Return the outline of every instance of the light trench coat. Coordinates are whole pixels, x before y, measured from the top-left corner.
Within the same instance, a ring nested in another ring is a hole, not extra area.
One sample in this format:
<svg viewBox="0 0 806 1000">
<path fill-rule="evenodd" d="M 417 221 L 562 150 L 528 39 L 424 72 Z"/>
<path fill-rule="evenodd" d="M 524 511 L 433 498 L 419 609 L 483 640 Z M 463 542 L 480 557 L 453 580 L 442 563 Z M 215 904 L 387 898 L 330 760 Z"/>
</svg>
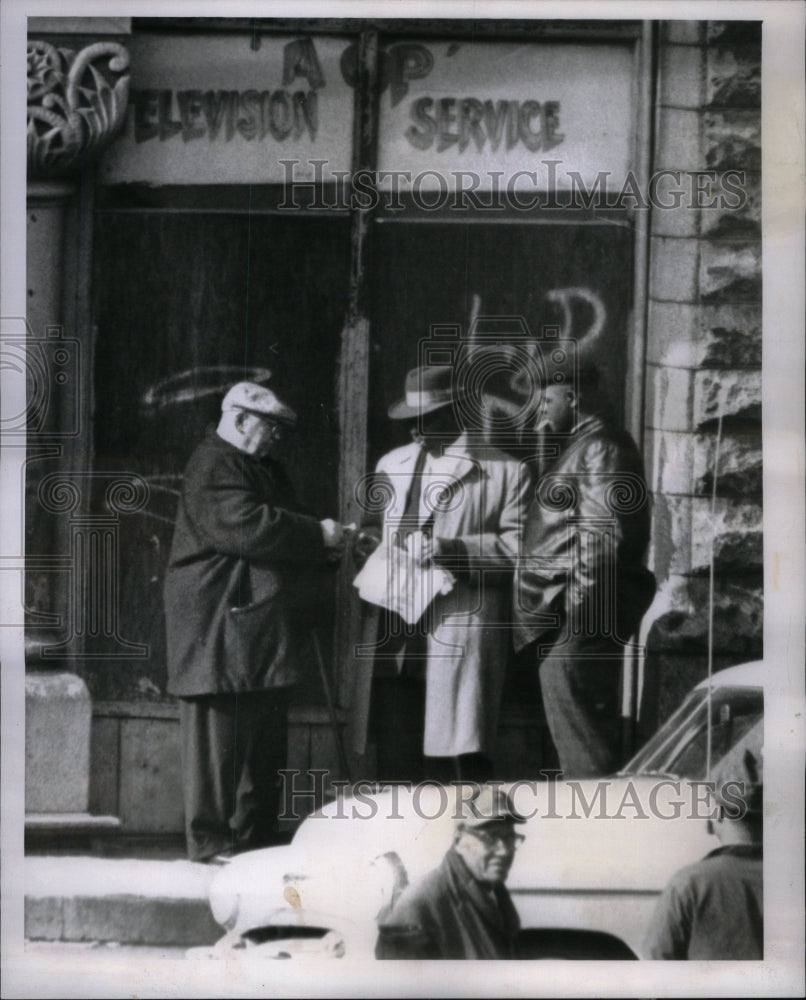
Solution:
<svg viewBox="0 0 806 1000">
<path fill-rule="evenodd" d="M 471 444 L 464 434 L 432 461 L 428 479 L 446 491 L 433 508 L 433 537 L 461 541 L 466 556 L 461 559 L 464 569 L 456 574 L 456 582 L 450 593 L 437 595 L 426 614 L 430 614 L 427 641 L 424 752 L 425 756 L 450 756 L 474 752 L 492 754 L 498 723 L 501 696 L 511 645 L 511 601 L 512 579 L 520 545 L 522 515 L 528 500 L 529 477 L 524 465 L 494 447 Z M 375 484 L 386 500 L 380 526 L 385 534 L 396 530 L 404 511 L 420 447 L 414 442 L 386 454 L 377 464 Z M 357 657 L 356 713 L 353 729 L 353 747 L 359 753 L 364 751 L 373 660 L 372 647 L 377 640 L 380 608 L 364 604 L 363 634 L 365 655 Z M 419 521 L 426 520 L 422 502 Z"/>
</svg>

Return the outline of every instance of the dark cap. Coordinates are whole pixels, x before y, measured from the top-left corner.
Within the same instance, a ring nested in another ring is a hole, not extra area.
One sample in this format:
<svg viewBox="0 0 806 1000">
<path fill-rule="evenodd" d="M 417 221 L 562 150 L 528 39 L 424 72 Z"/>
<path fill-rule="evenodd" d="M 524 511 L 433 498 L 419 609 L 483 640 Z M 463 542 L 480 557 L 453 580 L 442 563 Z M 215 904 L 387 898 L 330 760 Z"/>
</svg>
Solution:
<svg viewBox="0 0 806 1000">
<path fill-rule="evenodd" d="M 763 755 L 760 747 L 749 748 L 743 740 L 742 745 L 735 748 L 714 769 L 712 776 L 715 797 L 719 804 L 725 807 L 727 818 L 742 818 L 735 813 L 761 814 L 763 807 Z"/>
</svg>

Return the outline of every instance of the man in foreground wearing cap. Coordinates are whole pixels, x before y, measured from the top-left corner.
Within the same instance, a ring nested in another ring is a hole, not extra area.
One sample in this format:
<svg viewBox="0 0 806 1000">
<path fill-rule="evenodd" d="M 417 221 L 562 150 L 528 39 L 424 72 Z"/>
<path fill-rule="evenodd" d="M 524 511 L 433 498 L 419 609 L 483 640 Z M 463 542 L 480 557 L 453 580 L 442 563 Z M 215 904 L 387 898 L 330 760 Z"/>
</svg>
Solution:
<svg viewBox="0 0 806 1000">
<path fill-rule="evenodd" d="M 643 564 L 650 528 L 649 503 L 641 456 L 631 437 L 607 418 L 598 389 L 598 373 L 592 363 L 555 351 L 545 376 L 538 427 L 560 444 L 559 458 L 538 480 L 525 520 L 522 548 L 515 576 L 514 639 L 517 651 L 535 643 L 544 708 L 561 769 L 567 777 L 594 777 L 612 773 L 622 761 L 620 722 L 620 680 L 624 647 L 638 627 L 654 596 L 655 578 Z"/>
<path fill-rule="evenodd" d="M 375 643 L 374 656 L 359 660 L 353 748 L 362 754 L 366 732 L 366 712 L 362 727 L 360 705 L 368 705 L 374 664 L 375 681 L 372 690 L 373 726 L 378 748 L 378 773 L 384 780 L 488 780 L 510 642 L 511 580 L 519 544 L 521 516 L 528 488 L 528 474 L 519 463 L 494 447 L 476 444 L 460 425 L 460 402 L 451 366 L 422 366 L 407 373 L 405 398 L 388 409 L 391 419 L 411 421 L 413 442 L 382 456 L 376 470 L 375 487 L 387 503 L 378 520 L 376 537 L 403 547 L 413 531 L 422 539 L 421 559 L 450 573 L 454 583 L 449 592 L 439 592 L 415 627 L 405 626 L 393 611 L 383 616 L 374 605 L 366 614 L 364 634 L 369 646 Z"/>
<path fill-rule="evenodd" d="M 508 891 L 504 885 L 522 836 L 514 827 L 525 822 L 506 793 L 493 785 L 476 786 L 473 797 L 459 802 L 453 842 L 440 865 L 421 880 L 404 891 L 389 914 L 380 921 L 376 957 L 382 959 L 513 959 L 518 957 L 517 946 L 520 922 Z"/>
<path fill-rule="evenodd" d="M 739 769 L 723 765 L 713 776 L 715 801 L 718 814 L 714 821 L 708 819 L 709 827 L 722 844 L 698 862 L 682 869 L 674 875 L 660 897 L 645 937 L 644 956 L 649 959 L 689 960 L 762 960 L 764 956 L 763 911 L 763 839 L 761 754 L 747 749 Z"/>
<path fill-rule="evenodd" d="M 296 423 L 296 414 L 265 386 L 242 381 L 225 394 L 219 427 L 210 429 L 187 464 L 165 584 L 165 602 L 169 692 L 179 697 L 187 847 L 191 860 L 208 861 L 219 855 L 264 846 L 275 839 L 279 799 L 278 769 L 286 765 L 287 689 L 300 678 L 308 625 L 299 606 L 295 573 L 337 557 L 344 539 L 341 525 L 301 513 L 292 486 L 276 456 L 279 441 Z"/>
</svg>

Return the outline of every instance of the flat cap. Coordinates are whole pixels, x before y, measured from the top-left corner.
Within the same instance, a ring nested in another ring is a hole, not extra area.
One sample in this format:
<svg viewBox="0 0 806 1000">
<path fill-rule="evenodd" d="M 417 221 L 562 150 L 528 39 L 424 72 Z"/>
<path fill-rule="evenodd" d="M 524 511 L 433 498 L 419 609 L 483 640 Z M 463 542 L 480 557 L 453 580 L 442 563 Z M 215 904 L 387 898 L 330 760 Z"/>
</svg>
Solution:
<svg viewBox="0 0 806 1000">
<path fill-rule="evenodd" d="M 511 797 L 498 786 L 486 784 L 477 788 L 472 796 L 462 798 L 458 804 L 456 816 L 456 827 L 475 828 L 498 822 L 505 821 L 521 824 L 526 822 L 526 818 L 518 812 Z"/>
<path fill-rule="evenodd" d="M 297 415 L 294 410 L 280 400 L 272 390 L 256 383 L 243 381 L 233 385 L 226 394 L 222 402 L 222 413 L 233 410 L 243 410 L 272 418 L 277 421 L 293 426 L 297 424 Z"/>
</svg>

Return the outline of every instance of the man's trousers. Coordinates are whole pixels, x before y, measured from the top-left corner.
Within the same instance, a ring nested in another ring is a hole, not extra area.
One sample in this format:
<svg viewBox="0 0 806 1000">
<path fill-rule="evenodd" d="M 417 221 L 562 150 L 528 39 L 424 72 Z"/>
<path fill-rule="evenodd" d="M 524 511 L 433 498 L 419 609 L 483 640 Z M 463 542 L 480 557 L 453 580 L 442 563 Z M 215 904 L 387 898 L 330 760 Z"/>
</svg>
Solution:
<svg viewBox="0 0 806 1000">
<path fill-rule="evenodd" d="M 590 638 L 576 638 L 554 645 L 538 666 L 545 715 L 558 756 L 563 776 L 571 778 L 598 777 L 613 773 L 622 763 L 621 681 L 623 656 L 623 646 L 611 640 Z"/>
<path fill-rule="evenodd" d="M 277 689 L 232 694 L 213 694 L 180 699 L 180 723 L 187 851 L 191 860 L 206 861 L 221 853 L 233 853 L 270 845 L 277 840 L 277 822 L 281 792 L 279 769 L 286 768 L 288 689 Z"/>
</svg>

